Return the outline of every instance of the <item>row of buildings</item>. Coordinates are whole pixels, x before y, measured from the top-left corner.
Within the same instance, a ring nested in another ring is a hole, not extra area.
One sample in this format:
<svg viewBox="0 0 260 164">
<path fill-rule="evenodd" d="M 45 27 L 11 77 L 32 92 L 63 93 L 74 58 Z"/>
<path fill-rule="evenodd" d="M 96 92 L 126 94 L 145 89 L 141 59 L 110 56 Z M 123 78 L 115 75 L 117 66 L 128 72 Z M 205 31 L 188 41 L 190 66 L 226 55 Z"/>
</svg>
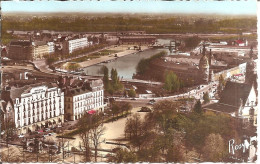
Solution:
<svg viewBox="0 0 260 164">
<path fill-rule="evenodd" d="M 19 41 L 14 41 L 10 42 L 8 53 L 7 54 L 7 51 L 5 56 L 11 59 L 20 60 L 31 60 L 41 58 L 45 57 L 43 56 L 45 55 L 49 55 L 54 53 L 55 51 L 53 42 L 49 42 L 39 41 L 34 42 L 26 40 L 17 40 Z M 6 49 L 4 50 L 6 51 Z"/>
<path fill-rule="evenodd" d="M 2 125 L 6 125 L 5 122 L 14 122 L 18 134 L 30 132 L 49 127 L 55 125 L 62 124 L 66 120 L 76 120 L 82 117 L 83 113 L 90 112 L 103 111 L 105 106 L 104 101 L 103 84 L 102 80 L 98 79 L 82 79 L 82 80 L 65 77 L 60 77 L 57 83 L 50 83 L 44 82 L 31 85 L 26 85 L 22 87 L 17 88 L 13 87 L 7 87 L 2 91 L 0 109 L 1 115 Z M 6 127 L 2 127 L 3 130 Z"/>
<path fill-rule="evenodd" d="M 79 36 L 72 38 L 73 37 L 63 36 L 65 37 L 61 37 L 57 40 L 47 41 L 41 41 L 23 40 L 17 40 L 11 41 L 9 45 L 5 48 L 2 50 L 6 52 L 2 54 L 7 54 L 4 56 L 10 58 L 8 59 L 21 60 L 35 60 L 44 58 L 45 55 L 51 55 L 55 53 L 60 53 L 64 55 L 70 54 L 78 50 L 83 49 L 92 45 L 94 43 L 91 41 L 89 41 L 87 37 L 82 37 L 80 38 Z"/>
</svg>

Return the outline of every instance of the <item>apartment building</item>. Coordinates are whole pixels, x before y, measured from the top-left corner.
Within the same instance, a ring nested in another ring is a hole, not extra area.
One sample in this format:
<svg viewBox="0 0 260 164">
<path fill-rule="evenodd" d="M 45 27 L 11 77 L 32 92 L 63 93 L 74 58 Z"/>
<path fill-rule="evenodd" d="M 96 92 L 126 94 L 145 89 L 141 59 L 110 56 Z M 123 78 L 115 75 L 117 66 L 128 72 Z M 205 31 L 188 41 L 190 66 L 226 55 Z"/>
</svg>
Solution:
<svg viewBox="0 0 260 164">
<path fill-rule="evenodd" d="M 104 101 L 104 97 L 103 84 L 102 80 L 98 79 L 92 79 L 94 80 L 89 80 L 82 86 L 74 88 L 67 88 L 65 91 L 65 119 L 70 120 L 76 120 L 82 117 L 84 113 L 89 112 L 87 113 L 92 113 L 97 111 L 103 111 L 105 106 Z"/>
<path fill-rule="evenodd" d="M 15 126 L 17 129 L 18 134 L 25 133 L 32 131 L 34 131 L 48 127 L 53 126 L 60 124 L 64 121 L 64 94 L 61 90 L 56 84 L 50 83 L 38 83 L 40 84 L 29 85 L 19 88 L 12 89 L 3 91 L 2 96 L 1 94 L 2 99 L 6 101 L 6 102 L 11 101 L 12 106 L 14 113 L 12 120 L 14 120 Z"/>
<path fill-rule="evenodd" d="M 69 40 L 67 40 L 63 41 L 62 47 L 63 46 L 62 50 L 63 54 L 70 54 L 77 50 L 82 49 L 91 45 L 92 45 L 92 42 L 89 42 L 87 38 L 85 37 L 82 38 Z"/>
<path fill-rule="evenodd" d="M 33 58 L 32 53 L 33 49 L 32 42 L 28 40 L 19 40 L 17 41 L 11 41 L 9 45 L 9 50 L 8 55 L 7 57 L 14 60 L 32 60 Z"/>
<path fill-rule="evenodd" d="M 36 59 L 41 59 L 45 56 L 43 55 L 48 55 L 52 53 L 54 53 L 54 44 L 53 42 L 49 42 L 47 43 L 44 41 L 35 41 L 37 42 L 32 42 L 33 48 L 33 57 L 34 61 Z"/>
</svg>

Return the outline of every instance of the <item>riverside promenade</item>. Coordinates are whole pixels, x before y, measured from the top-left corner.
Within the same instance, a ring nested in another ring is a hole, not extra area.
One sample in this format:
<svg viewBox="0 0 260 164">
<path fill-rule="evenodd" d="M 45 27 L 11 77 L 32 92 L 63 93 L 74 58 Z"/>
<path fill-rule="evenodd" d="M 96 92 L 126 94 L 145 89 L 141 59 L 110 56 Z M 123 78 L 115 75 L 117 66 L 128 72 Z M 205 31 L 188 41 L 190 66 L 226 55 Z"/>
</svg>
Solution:
<svg viewBox="0 0 260 164">
<path fill-rule="evenodd" d="M 107 50 L 120 50 L 123 52 L 113 53 L 107 56 L 102 56 L 98 58 L 82 62 L 77 63 L 82 67 L 82 68 L 94 65 L 100 63 L 109 61 L 114 60 L 121 57 L 135 53 L 139 52 L 138 50 L 126 49 L 122 46 L 119 46 L 115 48 L 110 48 Z M 149 49 L 149 47 L 147 46 L 142 46 L 142 51 Z M 117 54 L 116 56 L 114 55 Z"/>
</svg>

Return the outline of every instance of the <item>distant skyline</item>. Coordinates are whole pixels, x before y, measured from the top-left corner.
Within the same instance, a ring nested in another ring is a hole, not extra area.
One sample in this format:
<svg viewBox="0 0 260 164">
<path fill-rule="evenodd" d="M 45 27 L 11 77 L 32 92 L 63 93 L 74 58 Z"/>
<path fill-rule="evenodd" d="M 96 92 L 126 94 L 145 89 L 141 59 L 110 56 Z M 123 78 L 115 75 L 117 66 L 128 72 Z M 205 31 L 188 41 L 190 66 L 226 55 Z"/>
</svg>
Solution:
<svg viewBox="0 0 260 164">
<path fill-rule="evenodd" d="M 135 0 L 133 1 L 62 1 L 64 2 L 58 1 L 2 1 L 1 4 L 3 13 L 10 12 L 74 12 L 97 13 L 107 12 L 112 13 L 164 13 L 162 14 L 171 13 L 183 13 L 190 14 L 194 13 L 203 14 L 213 14 L 236 15 L 256 15 L 257 11 L 257 1 L 255 0 L 227 1 L 200 0 L 182 1 L 145 1 L 147 0 L 139 1 Z"/>
</svg>

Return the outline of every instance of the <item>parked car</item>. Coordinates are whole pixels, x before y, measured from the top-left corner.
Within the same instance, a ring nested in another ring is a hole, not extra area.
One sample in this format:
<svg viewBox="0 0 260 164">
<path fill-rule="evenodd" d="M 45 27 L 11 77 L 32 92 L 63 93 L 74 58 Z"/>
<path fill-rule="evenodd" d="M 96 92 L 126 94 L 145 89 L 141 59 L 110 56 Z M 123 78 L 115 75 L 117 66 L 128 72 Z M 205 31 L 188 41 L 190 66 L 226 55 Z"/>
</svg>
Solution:
<svg viewBox="0 0 260 164">
<path fill-rule="evenodd" d="M 47 132 L 51 130 L 49 128 L 45 128 L 44 131 Z"/>
<path fill-rule="evenodd" d="M 148 102 L 153 102 L 154 104 L 155 100 L 153 99 Z"/>
<path fill-rule="evenodd" d="M 142 107 L 141 110 L 137 111 L 140 112 L 151 112 L 151 109 L 147 107 Z"/>
<path fill-rule="evenodd" d="M 148 102 L 149 105 L 153 105 L 155 103 L 151 102 Z"/>
<path fill-rule="evenodd" d="M 21 134 L 17 137 L 20 138 L 24 138 L 24 136 L 25 135 Z"/>
<path fill-rule="evenodd" d="M 54 135 L 54 133 L 48 133 L 49 137 L 50 136 Z"/>
<path fill-rule="evenodd" d="M 153 105 L 155 102 L 155 100 L 153 99 L 148 102 L 149 105 Z"/>
<path fill-rule="evenodd" d="M 130 99 L 133 100 L 137 100 L 134 98 Z"/>
</svg>

